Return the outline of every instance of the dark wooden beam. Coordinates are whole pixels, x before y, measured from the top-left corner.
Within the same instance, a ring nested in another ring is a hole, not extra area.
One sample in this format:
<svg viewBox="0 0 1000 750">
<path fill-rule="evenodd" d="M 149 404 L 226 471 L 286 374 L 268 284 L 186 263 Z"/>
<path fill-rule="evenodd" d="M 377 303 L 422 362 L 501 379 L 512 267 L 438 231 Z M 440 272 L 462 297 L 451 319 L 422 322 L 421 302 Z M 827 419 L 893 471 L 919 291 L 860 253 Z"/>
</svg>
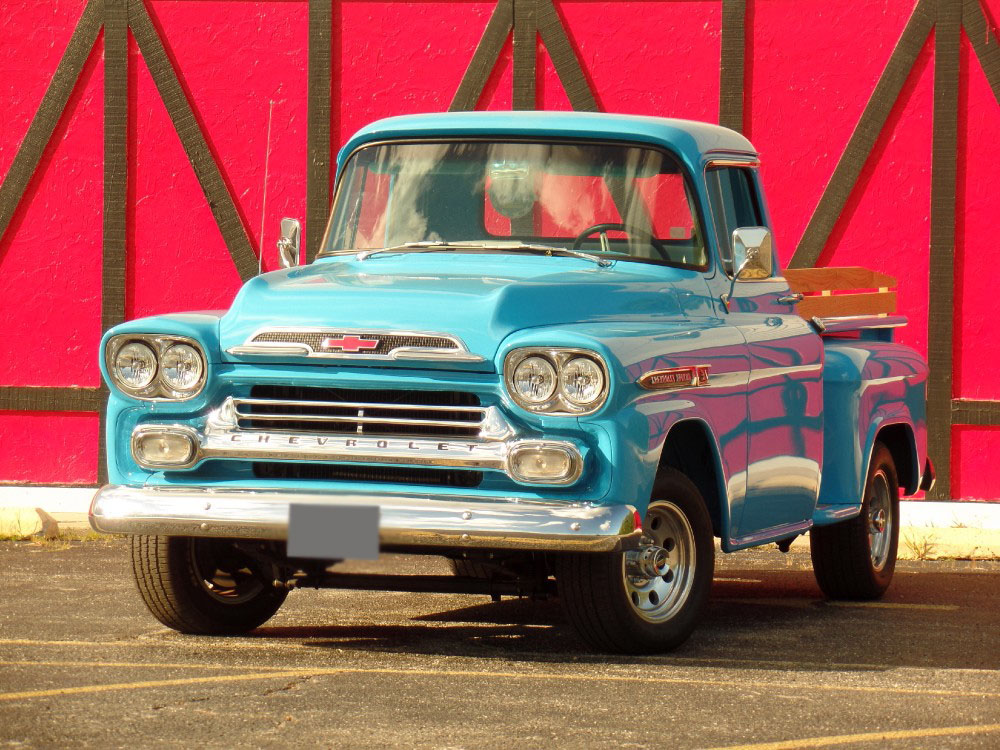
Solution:
<svg viewBox="0 0 1000 750">
<path fill-rule="evenodd" d="M 721 44 L 720 67 L 720 102 L 719 123 L 724 126 L 740 132 L 744 131 L 744 98 L 746 35 L 745 26 L 746 0 L 722 0 Z"/>
<path fill-rule="evenodd" d="M 953 385 L 954 271 L 956 207 L 958 100 L 962 6 L 952 0 L 937 0 L 937 19 L 935 31 L 930 234 L 928 337 L 928 355 L 929 375 L 927 400 L 928 450 L 937 470 L 937 482 L 928 499 L 952 499 L 951 472 L 951 441 Z"/>
<path fill-rule="evenodd" d="M 1000 42 L 994 30 L 995 26 L 989 24 L 979 0 L 964 0 L 962 11 L 962 22 L 975 53 L 990 85 L 998 105 L 1000 105 Z"/>
<path fill-rule="evenodd" d="M 157 31 L 142 0 L 129 0 L 129 22 L 135 39 L 178 135 L 221 232 L 229 252 L 241 278 L 245 281 L 256 275 L 258 270 L 258 260 L 253 250 L 247 230 L 243 223 L 198 121 Z"/>
<path fill-rule="evenodd" d="M 991 401 L 956 399 L 951 402 L 953 424 L 979 426 L 1000 427 L 1000 401 Z"/>
<path fill-rule="evenodd" d="M 103 406 L 103 395 L 100 388 L 67 387 L 40 387 L 32 386 L 24 387 L 0 386 L 0 411 L 79 412 L 99 412 Z"/>
<path fill-rule="evenodd" d="M 104 0 L 105 21 L 104 106 L 104 167 L 103 190 L 102 312 L 101 327 L 105 331 L 125 320 L 126 290 L 126 226 L 128 159 L 127 140 L 128 116 L 128 0 Z M 105 430 L 106 420 L 106 390 L 100 390 L 97 480 L 100 485 L 107 481 Z"/>
<path fill-rule="evenodd" d="M 537 27 L 535 13 L 536 0 L 514 0 L 513 49 L 513 94 L 512 109 L 517 110 L 533 110 L 537 108 L 537 73 L 536 69 L 537 49 Z"/>
<path fill-rule="evenodd" d="M 126 211 L 127 191 L 128 53 L 128 0 L 105 0 L 104 125 L 103 230 L 102 277 L 102 332 L 125 320 Z"/>
<path fill-rule="evenodd" d="M 331 135 L 331 56 L 332 0 L 309 0 L 309 11 L 307 138 L 307 150 L 308 154 L 306 196 L 306 223 L 305 240 L 307 261 L 312 261 L 316 257 L 328 217 L 330 202 Z"/>
<path fill-rule="evenodd" d="M 102 21 L 101 14 L 103 3 L 99 0 L 90 0 L 87 5 L 68 43 L 65 51 L 3 181 L 0 185 L 0 239 L 4 235 L 58 123 L 99 33 Z"/>
<path fill-rule="evenodd" d="M 550 58 L 572 106 L 576 111 L 599 111 L 599 107 L 594 93 L 570 41 L 566 30 L 551 0 L 537 0 L 536 13 L 536 23 L 542 41 L 549 53 Z"/>
<path fill-rule="evenodd" d="M 470 111 L 475 109 L 482 94 L 490 74 L 495 66 L 504 44 L 513 27 L 514 9 L 513 0 L 499 0 L 490 18 L 449 108 L 450 111 Z"/>
<path fill-rule="evenodd" d="M 933 0 L 920 0 L 913 12 L 875 88 L 820 200 L 789 263 L 789 267 L 806 267 L 815 265 L 847 201 L 865 163 L 934 24 Z"/>
</svg>

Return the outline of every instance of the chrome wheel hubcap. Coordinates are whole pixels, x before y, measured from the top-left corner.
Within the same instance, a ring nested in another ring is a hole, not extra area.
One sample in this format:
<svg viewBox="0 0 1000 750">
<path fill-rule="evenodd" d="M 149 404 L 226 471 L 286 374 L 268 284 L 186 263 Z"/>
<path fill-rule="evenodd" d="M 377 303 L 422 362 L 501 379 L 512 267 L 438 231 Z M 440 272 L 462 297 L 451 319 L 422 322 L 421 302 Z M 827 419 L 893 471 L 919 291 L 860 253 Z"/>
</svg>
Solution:
<svg viewBox="0 0 1000 750">
<path fill-rule="evenodd" d="M 657 566 L 664 571 L 662 575 L 651 577 L 629 574 L 636 569 L 627 565 L 623 555 L 622 569 L 626 595 L 634 611 L 644 620 L 654 623 L 664 622 L 675 616 L 685 603 L 693 586 L 695 567 L 695 544 L 693 530 L 684 513 L 674 504 L 667 500 L 650 504 L 643 527 L 643 544 L 662 548 L 666 557 L 666 566 Z"/>
<path fill-rule="evenodd" d="M 882 570 L 888 559 L 893 529 L 891 513 L 892 505 L 888 480 L 884 472 L 880 470 L 873 476 L 872 493 L 869 499 L 868 514 L 868 533 L 872 566 L 877 571 Z"/>
</svg>

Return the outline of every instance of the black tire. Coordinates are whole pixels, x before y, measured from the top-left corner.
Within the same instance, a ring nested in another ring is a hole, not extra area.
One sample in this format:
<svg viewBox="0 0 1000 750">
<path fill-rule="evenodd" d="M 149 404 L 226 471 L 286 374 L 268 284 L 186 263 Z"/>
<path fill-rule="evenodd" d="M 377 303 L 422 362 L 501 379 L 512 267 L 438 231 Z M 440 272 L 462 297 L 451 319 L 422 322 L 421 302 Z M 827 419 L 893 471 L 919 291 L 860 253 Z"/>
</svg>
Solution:
<svg viewBox="0 0 1000 750">
<path fill-rule="evenodd" d="M 699 620 L 707 601 L 714 571 L 714 546 L 712 524 L 703 499 L 694 484 L 677 470 L 662 470 L 656 481 L 644 529 L 660 546 L 671 547 L 667 539 L 672 539 L 670 578 L 645 579 L 628 577 L 625 573 L 623 553 L 566 555 L 556 560 L 556 574 L 560 599 L 567 618 L 580 636 L 591 648 L 606 652 L 638 654 L 664 652 L 677 647 L 688 638 Z"/>
<path fill-rule="evenodd" d="M 455 559 L 453 558 L 448 561 L 454 575 L 461 577 L 467 577 L 488 580 L 493 576 L 488 566 L 478 562 L 464 559 Z"/>
<path fill-rule="evenodd" d="M 883 443 L 875 442 L 868 471 L 860 515 L 847 521 L 812 529 L 810 533 L 811 556 L 816 580 L 826 596 L 833 599 L 871 600 L 879 598 L 891 584 L 897 557 L 899 530 L 899 489 L 898 478 L 891 453 Z"/>
<path fill-rule="evenodd" d="M 231 540 L 137 535 L 131 539 L 133 573 L 140 595 L 153 616 L 163 624 L 183 633 L 194 634 L 232 635 L 249 632 L 265 622 L 276 613 L 287 596 L 287 590 L 273 587 L 267 579 L 258 562 L 238 550 Z"/>
</svg>

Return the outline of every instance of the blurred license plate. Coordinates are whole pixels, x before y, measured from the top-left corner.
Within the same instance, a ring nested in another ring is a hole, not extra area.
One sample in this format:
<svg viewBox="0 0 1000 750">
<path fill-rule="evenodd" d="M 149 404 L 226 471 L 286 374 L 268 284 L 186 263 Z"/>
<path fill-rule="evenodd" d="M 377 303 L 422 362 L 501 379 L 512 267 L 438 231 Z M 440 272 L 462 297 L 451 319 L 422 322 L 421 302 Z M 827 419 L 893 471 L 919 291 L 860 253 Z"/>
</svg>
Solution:
<svg viewBox="0 0 1000 750">
<path fill-rule="evenodd" d="M 379 508 L 375 506 L 342 506 L 292 503 L 289 510 L 289 519 L 287 553 L 290 557 L 321 559 L 377 559 L 379 543 Z"/>
</svg>

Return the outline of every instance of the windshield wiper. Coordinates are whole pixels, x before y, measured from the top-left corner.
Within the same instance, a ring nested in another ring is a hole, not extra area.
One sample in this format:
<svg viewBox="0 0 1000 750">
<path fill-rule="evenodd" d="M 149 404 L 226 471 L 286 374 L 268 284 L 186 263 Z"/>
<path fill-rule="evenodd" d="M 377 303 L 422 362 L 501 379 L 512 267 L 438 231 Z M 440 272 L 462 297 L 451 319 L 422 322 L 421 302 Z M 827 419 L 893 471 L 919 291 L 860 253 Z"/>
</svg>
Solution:
<svg viewBox="0 0 1000 750">
<path fill-rule="evenodd" d="M 362 261 L 378 253 L 407 251 L 416 252 L 429 252 L 441 250 L 446 251 L 452 249 L 457 245 L 463 245 L 466 243 L 453 243 L 445 241 L 419 241 L 417 242 L 410 242 L 388 247 L 363 250 L 356 254 L 356 259 Z"/>
<path fill-rule="evenodd" d="M 503 251 L 528 251 L 548 255 L 559 254 L 588 260 L 603 268 L 612 265 L 612 260 L 588 253 L 556 246 L 516 241 L 420 241 L 405 243 L 389 247 L 360 251 L 356 256 L 357 260 L 362 261 L 378 253 L 391 252 L 429 252 L 462 249 L 475 249 Z"/>
<path fill-rule="evenodd" d="M 500 249 L 520 251 L 524 250 L 536 252 L 547 255 L 558 254 L 589 260 L 602 267 L 612 266 L 612 260 L 598 256 L 593 254 L 561 247 L 535 243 L 514 242 L 483 243 L 488 247 Z"/>
</svg>

